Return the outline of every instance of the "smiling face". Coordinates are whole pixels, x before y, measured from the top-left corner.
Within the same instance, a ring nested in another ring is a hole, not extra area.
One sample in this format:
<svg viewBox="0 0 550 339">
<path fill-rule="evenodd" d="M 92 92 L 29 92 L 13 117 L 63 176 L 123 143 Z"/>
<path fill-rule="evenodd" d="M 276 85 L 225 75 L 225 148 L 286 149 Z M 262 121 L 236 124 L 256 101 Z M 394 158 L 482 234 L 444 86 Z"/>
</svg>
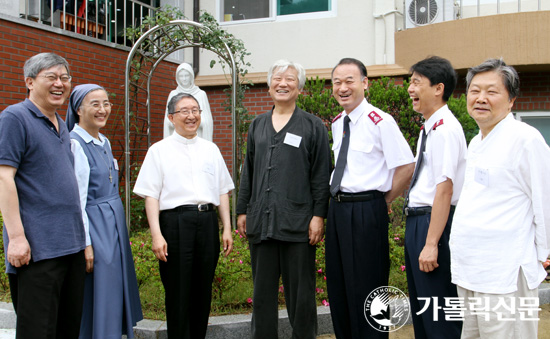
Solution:
<svg viewBox="0 0 550 339">
<path fill-rule="evenodd" d="M 50 116 L 54 114 L 56 110 L 61 107 L 70 94 L 71 86 L 71 82 L 62 82 L 60 78 L 62 76 L 69 76 L 67 69 L 63 65 L 59 65 L 40 71 L 35 78 L 26 77 L 25 81 L 26 85 L 29 90 L 29 98 L 41 111 L 45 115 Z M 54 81 L 49 80 L 47 76 L 56 77 L 58 78 Z"/>
<path fill-rule="evenodd" d="M 332 75 L 333 95 L 346 112 L 349 113 L 359 106 L 364 99 L 365 95 L 364 93 L 368 86 L 368 77 L 361 78 L 361 74 L 358 66 L 351 64 L 342 64 L 335 68 Z"/>
<path fill-rule="evenodd" d="M 79 126 L 86 130 L 91 136 L 98 138 L 99 130 L 106 125 L 109 116 L 111 112 L 111 107 L 109 102 L 107 93 L 101 89 L 90 91 L 87 95 L 86 95 L 77 111 L 79 118 Z"/>
<path fill-rule="evenodd" d="M 298 71 L 292 67 L 288 67 L 284 72 L 277 72 L 277 68 L 273 71 L 273 75 L 271 79 L 271 83 L 269 85 L 269 93 L 275 103 L 275 105 L 285 103 L 295 103 L 296 100 L 300 92 L 299 87 Z"/>
<path fill-rule="evenodd" d="M 516 98 L 510 99 L 508 91 L 505 86 L 502 77 L 499 73 L 492 71 L 475 74 L 471 81 L 467 93 L 467 108 L 468 112 L 476 122 L 480 128 L 481 132 L 484 137 L 502 120 L 510 113 Z"/>
<path fill-rule="evenodd" d="M 185 115 L 179 111 L 186 111 L 191 112 L 200 110 L 199 105 L 193 98 L 187 97 L 183 97 L 175 106 L 175 113 L 168 115 L 169 119 L 174 125 L 176 133 L 186 138 L 191 139 L 197 135 L 197 131 L 200 125 L 201 119 L 200 114 L 196 114 L 190 113 L 187 115 Z"/>
<path fill-rule="evenodd" d="M 413 72 L 408 89 L 409 95 L 412 101 L 414 111 L 422 114 L 426 120 L 430 118 L 433 113 L 434 113 L 446 103 L 442 99 L 444 87 L 443 83 L 432 85 L 428 78 L 416 72 Z"/>
</svg>

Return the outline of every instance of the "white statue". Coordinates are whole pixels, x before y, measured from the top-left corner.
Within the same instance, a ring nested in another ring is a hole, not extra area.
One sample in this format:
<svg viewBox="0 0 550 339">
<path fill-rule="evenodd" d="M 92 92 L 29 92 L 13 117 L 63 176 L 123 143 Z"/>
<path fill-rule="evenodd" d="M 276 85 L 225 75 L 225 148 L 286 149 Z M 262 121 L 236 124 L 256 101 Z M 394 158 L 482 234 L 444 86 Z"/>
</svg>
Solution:
<svg viewBox="0 0 550 339">
<path fill-rule="evenodd" d="M 213 120 L 210 107 L 206 93 L 194 84 L 194 72 L 192 66 L 187 63 L 181 63 L 176 70 L 176 80 L 178 87 L 169 94 L 167 101 L 167 105 L 172 97 L 179 93 L 184 93 L 189 94 L 196 98 L 202 111 L 201 116 L 201 122 L 197 132 L 198 136 L 209 141 L 213 141 Z M 174 127 L 168 118 L 168 107 L 166 110 L 164 122 L 164 138 L 170 136 L 174 131 Z"/>
</svg>

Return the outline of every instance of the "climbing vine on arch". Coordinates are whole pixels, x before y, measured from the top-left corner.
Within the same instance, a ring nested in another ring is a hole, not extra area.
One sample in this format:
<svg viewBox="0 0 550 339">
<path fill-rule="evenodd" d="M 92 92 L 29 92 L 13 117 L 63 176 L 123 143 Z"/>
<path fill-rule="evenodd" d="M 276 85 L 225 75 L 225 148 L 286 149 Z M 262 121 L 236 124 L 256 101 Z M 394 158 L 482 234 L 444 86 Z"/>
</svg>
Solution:
<svg viewBox="0 0 550 339">
<path fill-rule="evenodd" d="M 198 22 L 207 29 L 199 29 L 193 26 L 179 26 L 166 29 L 156 38 L 151 39 L 141 48 L 138 58 L 132 60 L 132 66 L 134 70 L 131 75 L 133 81 L 140 82 L 144 85 L 147 80 L 140 78 L 143 73 L 141 69 L 147 65 L 150 57 L 157 49 L 168 50 L 172 48 L 178 49 L 183 42 L 188 46 L 195 46 L 209 50 L 217 54 L 217 60 L 211 60 L 210 67 L 214 67 L 216 63 L 220 64 L 225 74 L 229 74 L 231 70 L 231 61 L 225 46 L 231 50 L 235 64 L 237 80 L 235 110 L 237 124 L 235 161 L 238 169 L 244 160 L 245 138 L 251 118 L 243 102 L 246 90 L 253 84 L 245 79 L 251 64 L 245 60 L 250 54 L 246 49 L 242 40 L 222 29 L 217 21 L 210 13 L 202 11 Z M 135 42 L 150 29 L 156 26 L 163 26 L 175 20 L 188 20 L 180 9 L 169 5 L 156 10 L 153 15 L 145 17 L 140 26 L 126 28 L 126 34 L 129 39 Z M 231 111 L 231 88 L 225 89 L 226 98 L 223 104 L 226 111 Z M 238 185 L 239 177 L 237 172 L 235 177 Z"/>
</svg>

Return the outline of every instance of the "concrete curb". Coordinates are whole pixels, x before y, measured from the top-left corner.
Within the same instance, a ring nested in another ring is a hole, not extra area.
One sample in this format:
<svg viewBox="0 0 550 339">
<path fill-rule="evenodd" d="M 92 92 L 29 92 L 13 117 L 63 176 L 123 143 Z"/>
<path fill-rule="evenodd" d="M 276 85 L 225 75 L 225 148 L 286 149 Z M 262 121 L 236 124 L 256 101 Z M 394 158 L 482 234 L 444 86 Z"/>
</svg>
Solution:
<svg viewBox="0 0 550 339">
<path fill-rule="evenodd" d="M 237 315 L 232 315 L 212 317 L 209 318 L 209 324 L 206 337 L 208 339 L 236 339 L 249 338 L 251 335 L 250 330 L 251 314 L 241 314 Z M 166 323 L 162 321 L 143 320 L 138 323 L 134 330 L 136 339 L 167 339 L 166 327 Z M 318 335 L 333 333 L 332 324 L 329 307 L 323 306 L 317 307 L 318 321 Z M 279 310 L 279 338 L 288 338 L 292 337 L 292 330 L 288 318 L 287 310 Z"/>
<path fill-rule="evenodd" d="M 241 314 L 239 315 L 233 315 L 210 317 L 206 339 L 240 339 L 250 337 L 250 328 L 251 314 Z M 167 339 L 166 326 L 165 321 L 146 320 L 139 321 L 134 329 L 135 339 Z M 0 302 L 0 329 L 15 329 L 16 319 L 12 304 Z M 329 307 L 321 306 L 317 308 L 318 316 L 318 335 L 333 333 L 332 324 Z M 291 329 L 286 310 L 279 310 L 279 338 L 290 338 L 292 335 Z M 544 283 L 539 286 L 539 305 L 550 304 L 550 283 Z M 407 323 L 411 323 L 410 316 Z"/>
</svg>

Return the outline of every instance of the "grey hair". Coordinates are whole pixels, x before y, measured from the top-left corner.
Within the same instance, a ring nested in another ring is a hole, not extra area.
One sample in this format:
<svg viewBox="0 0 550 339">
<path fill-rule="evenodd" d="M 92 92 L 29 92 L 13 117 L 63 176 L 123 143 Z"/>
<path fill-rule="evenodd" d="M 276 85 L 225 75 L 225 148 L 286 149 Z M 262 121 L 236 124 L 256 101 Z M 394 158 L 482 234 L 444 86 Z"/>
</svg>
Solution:
<svg viewBox="0 0 550 339">
<path fill-rule="evenodd" d="M 24 67 L 24 78 L 35 78 L 43 70 L 48 69 L 52 67 L 60 65 L 65 67 L 70 75 L 69 65 L 66 59 L 56 54 L 52 53 L 40 53 L 26 60 Z"/>
<path fill-rule="evenodd" d="M 283 73 L 290 67 L 296 70 L 298 74 L 298 89 L 303 89 L 306 79 L 305 70 L 301 64 L 282 59 L 284 60 L 279 60 L 274 63 L 270 68 L 268 72 L 267 78 L 268 86 L 270 86 L 272 77 L 275 73 Z"/>
<path fill-rule="evenodd" d="M 509 95 L 509 100 L 511 100 L 518 97 L 519 93 L 519 87 L 520 81 L 519 76 L 516 70 L 511 66 L 506 65 L 502 58 L 498 59 L 489 59 L 477 66 L 470 68 L 467 74 L 466 79 L 466 91 L 468 91 L 472 80 L 474 76 L 480 73 L 489 72 L 491 71 L 496 72 L 501 75 L 503 83 L 507 90 Z"/>
<path fill-rule="evenodd" d="M 194 100 L 196 102 L 200 110 L 200 105 L 198 101 L 195 97 L 190 94 L 181 92 L 181 93 L 176 94 L 175 96 L 171 98 L 167 106 L 168 106 L 168 110 L 169 114 L 171 114 L 175 113 L 176 107 L 177 104 L 184 98 L 190 98 Z"/>
</svg>

